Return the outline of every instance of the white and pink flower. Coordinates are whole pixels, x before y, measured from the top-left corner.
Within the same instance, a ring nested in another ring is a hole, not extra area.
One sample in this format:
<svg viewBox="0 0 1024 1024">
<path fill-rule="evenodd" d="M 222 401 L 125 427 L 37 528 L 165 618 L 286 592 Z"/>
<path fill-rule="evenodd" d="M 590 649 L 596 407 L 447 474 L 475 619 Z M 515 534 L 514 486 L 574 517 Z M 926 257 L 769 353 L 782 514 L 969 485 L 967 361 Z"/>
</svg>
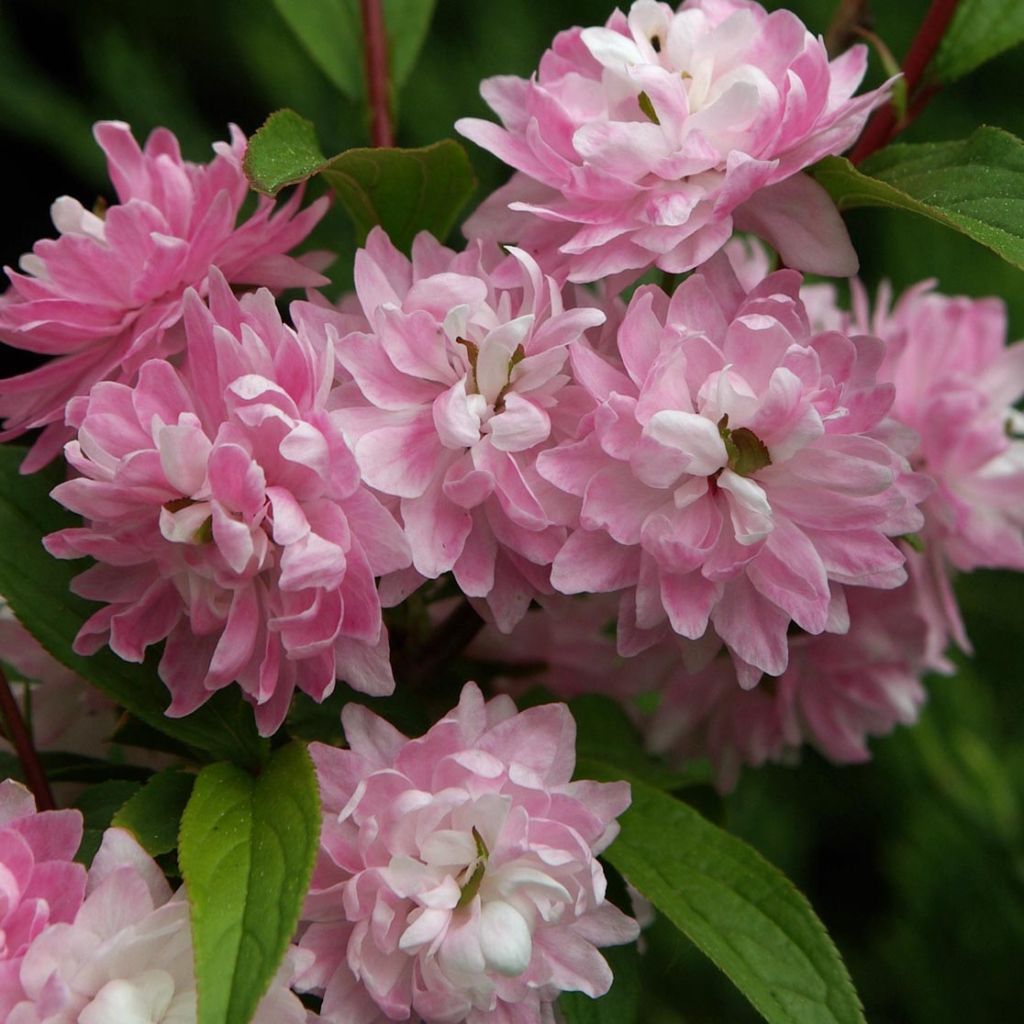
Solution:
<svg viewBox="0 0 1024 1024">
<path fill-rule="evenodd" d="M 607 991 L 612 975 L 597 947 L 634 941 L 638 926 L 605 898 L 605 877 L 596 857 L 618 833 L 615 819 L 630 803 L 627 783 L 570 782 L 575 759 L 575 726 L 565 705 L 545 705 L 517 713 L 511 699 L 502 695 L 486 703 L 476 685 L 467 683 L 458 706 L 419 739 L 410 740 L 360 705 L 348 704 L 342 714 L 349 750 L 313 744 L 325 815 L 320 854 L 303 915 L 307 925 L 298 942 L 317 962 L 298 980 L 298 987 L 324 994 L 322 1019 L 339 1023 L 421 1019 L 437 1024 L 552 1021 L 552 1003 L 561 991 L 578 990 L 595 997 Z"/>
<path fill-rule="evenodd" d="M 16 781 L 0 781 L 0 1019 L 9 1024 L 11 1010 L 23 995 L 21 972 L 26 953 L 37 938 L 48 926 L 72 920 L 82 904 L 86 883 L 86 869 L 73 861 L 82 838 L 83 823 L 80 811 L 70 810 L 37 812 L 32 794 Z"/>
<path fill-rule="evenodd" d="M 840 153 L 855 141 L 871 111 L 886 100 L 887 86 L 854 98 L 867 66 L 866 48 L 857 45 L 830 63 L 823 44 L 788 10 L 769 12 L 750 0 L 687 0 L 676 12 L 666 3 L 636 0 L 626 15 L 616 10 L 604 27 L 574 28 L 558 35 L 531 79 L 503 75 L 484 81 L 481 91 L 503 126 L 471 118 L 456 122 L 457 130 L 517 170 L 512 180 L 488 199 L 466 226 L 468 236 L 521 245 L 547 270 L 575 281 L 592 281 L 625 271 L 636 275 L 653 264 L 670 273 L 690 270 L 710 258 L 737 229 L 753 231 L 770 242 L 793 268 L 838 276 L 855 273 L 858 262 L 836 208 L 824 190 L 801 171 L 826 155 Z"/>
<path fill-rule="evenodd" d="M 451 570 L 466 596 L 485 599 L 498 626 L 507 631 L 521 618 L 534 595 L 548 591 L 548 567 L 563 542 L 573 513 L 572 503 L 535 472 L 536 453 L 571 434 L 591 400 L 565 373 L 568 346 L 605 319 L 597 308 L 564 309 L 559 290 L 529 256 L 512 250 L 518 271 L 515 286 L 498 287 L 481 260 L 479 245 L 457 255 L 423 232 L 415 240 L 411 261 L 398 252 L 380 229 L 375 229 L 356 257 L 354 284 L 370 329 L 338 337 L 337 355 L 345 376 L 333 400 L 366 484 L 397 500 L 417 573 L 431 579 Z"/>
<path fill-rule="evenodd" d="M 294 330 L 283 325 L 271 294 L 265 290 L 236 299 L 222 275 L 211 272 L 209 307 L 192 291 L 184 299 L 188 352 L 183 370 L 157 359 L 142 366 L 136 386 L 104 381 L 71 405 L 70 416 L 79 436 L 66 447 L 67 460 L 81 475 L 56 487 L 53 497 L 86 518 L 86 525 L 50 535 L 45 544 L 59 558 L 94 557 L 97 563 L 74 579 L 76 593 L 105 604 L 80 629 L 75 648 L 85 654 L 106 643 L 126 661 L 141 661 L 148 646 L 167 638 L 159 670 L 173 697 L 168 714 L 185 715 L 236 679 L 255 708 L 260 731 L 268 735 L 281 724 L 296 686 L 319 700 L 331 691 L 338 675 L 363 692 L 389 693 L 393 684 L 375 577 L 409 565 L 408 547 L 394 518 L 364 486 L 329 401 L 335 362 L 329 339 L 314 328 Z"/>
<path fill-rule="evenodd" d="M 22 470 L 32 472 L 54 458 L 70 435 L 65 425 L 65 406 L 73 396 L 86 394 L 96 381 L 109 379 L 131 384 L 145 360 L 176 354 L 185 346 L 180 323 L 186 289 L 207 293 L 209 269 L 215 265 L 231 284 L 280 288 L 322 285 L 323 253 L 297 259 L 287 254 L 307 236 L 326 210 L 326 198 L 299 212 L 301 189 L 282 207 L 263 197 L 247 221 L 236 223 L 249 190 L 242 163 L 247 140 L 234 126 L 230 143 L 217 143 L 213 162 L 203 166 L 183 160 L 175 136 L 166 129 L 156 129 L 141 150 L 124 122 L 98 122 L 93 131 L 105 154 L 118 203 L 92 212 L 67 195 L 55 200 L 51 213 L 59 238 L 39 241 L 21 261 L 21 271 L 7 270 L 12 284 L 0 303 L 0 339 L 6 344 L 54 358 L 39 368 L 1 382 L 0 415 L 6 419 L 2 440 L 35 428 L 44 428 Z"/>
<path fill-rule="evenodd" d="M 876 381 L 884 343 L 869 337 L 812 332 L 799 296 L 801 277 L 794 271 L 776 272 L 747 294 L 740 286 L 724 254 L 684 282 L 672 297 L 646 286 L 635 293 L 618 335 L 620 361 L 600 356 L 581 342 L 571 347 L 574 373 L 599 406 L 584 419 L 578 440 L 538 454 L 538 472 L 580 500 L 580 523 L 552 564 L 552 585 L 563 594 L 620 591 L 619 650 L 634 654 L 672 632 L 695 641 L 713 633 L 731 650 L 745 685 L 752 686 L 763 672 L 779 676 L 787 666 L 790 623 L 809 633 L 845 632 L 848 622 L 844 586 L 897 587 L 905 581 L 904 556 L 891 538 L 920 529 L 917 504 L 930 482 L 911 473 L 885 418 L 893 398 L 893 386 Z"/>
<path fill-rule="evenodd" d="M 108 828 L 88 875 L 88 895 L 71 919 L 53 924 L 35 939 L 20 966 L 21 997 L 4 1018 L 5 1024 L 196 1024 L 197 998 L 188 903 L 183 889 L 173 895 L 162 871 L 127 831 Z M 293 976 L 309 959 L 294 948 L 289 953 L 254 1015 L 252 1024 L 307 1024 L 307 1011 L 288 987 Z"/>
</svg>

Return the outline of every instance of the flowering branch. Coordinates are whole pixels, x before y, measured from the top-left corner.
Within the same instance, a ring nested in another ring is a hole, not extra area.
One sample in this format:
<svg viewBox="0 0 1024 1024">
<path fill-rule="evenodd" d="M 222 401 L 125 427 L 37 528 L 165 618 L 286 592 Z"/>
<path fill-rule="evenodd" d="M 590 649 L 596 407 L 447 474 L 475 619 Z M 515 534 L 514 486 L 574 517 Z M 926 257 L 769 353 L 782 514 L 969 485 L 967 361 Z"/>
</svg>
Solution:
<svg viewBox="0 0 1024 1024">
<path fill-rule="evenodd" d="M 55 804 L 46 775 L 16 701 L 5 673 L 0 668 L 0 715 L 6 727 L 7 735 L 14 747 L 25 774 L 25 779 L 35 798 L 37 811 L 54 810 Z"/>
<path fill-rule="evenodd" d="M 851 161 L 855 164 L 862 162 L 865 158 L 888 143 L 897 134 L 908 126 L 934 94 L 934 89 L 924 90 L 920 96 L 915 95 L 924 73 L 940 43 L 957 8 L 959 0 L 934 0 L 909 49 L 903 64 L 903 71 L 907 97 L 910 102 L 908 115 L 898 120 L 893 104 L 888 104 L 877 111 L 850 154 Z"/>
<path fill-rule="evenodd" d="M 390 147 L 394 145 L 394 136 L 390 113 L 390 90 L 388 60 L 387 35 L 382 13 L 380 0 L 361 0 L 361 5 L 365 50 L 365 66 L 367 93 L 371 115 L 371 137 L 373 145 L 379 147 Z"/>
</svg>

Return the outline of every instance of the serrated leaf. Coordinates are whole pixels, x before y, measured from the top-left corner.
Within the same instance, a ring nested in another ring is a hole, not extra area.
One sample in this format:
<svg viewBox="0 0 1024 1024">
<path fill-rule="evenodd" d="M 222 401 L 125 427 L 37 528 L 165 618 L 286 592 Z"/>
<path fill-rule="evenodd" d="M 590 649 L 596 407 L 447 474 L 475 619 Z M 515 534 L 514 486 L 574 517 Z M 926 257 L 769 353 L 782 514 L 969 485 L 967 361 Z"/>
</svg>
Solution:
<svg viewBox="0 0 1024 1024">
<path fill-rule="evenodd" d="M 886 207 L 910 211 L 947 225 L 981 243 L 1018 268 L 1024 268 L 1024 142 L 1002 129 L 982 126 L 964 141 L 893 145 L 869 158 L 857 169 L 845 158 L 827 157 L 813 168 L 814 177 L 827 189 L 841 211 L 861 207 Z"/>
<path fill-rule="evenodd" d="M 127 829 L 133 833 L 141 845 L 154 857 L 170 852 L 176 848 L 180 820 L 191 795 L 196 775 L 177 769 L 169 769 L 156 774 L 116 812 L 112 821 L 113 825 Z"/>
<path fill-rule="evenodd" d="M 244 171 L 255 189 L 272 196 L 284 186 L 306 180 L 320 170 L 326 161 L 320 148 L 313 123 L 291 110 L 286 108 L 273 112 L 249 140 L 243 162 Z"/>
<path fill-rule="evenodd" d="M 0 446 L 0 590 L 17 617 L 49 653 L 148 725 L 198 750 L 245 764 L 259 764 L 269 746 L 256 732 L 252 712 L 237 693 L 222 691 L 187 718 L 171 719 L 164 714 L 170 698 L 156 671 L 158 656 L 152 649 L 143 665 L 124 662 L 105 647 L 87 658 L 75 653 L 72 646 L 75 635 L 96 606 L 70 593 L 71 579 L 86 566 L 82 563 L 53 559 L 41 545 L 44 534 L 75 525 L 77 521 L 49 498 L 49 492 L 60 479 L 63 466 L 56 464 L 48 471 L 24 477 L 17 471 L 25 450 L 9 444 Z"/>
<path fill-rule="evenodd" d="M 600 953 L 608 962 L 614 977 L 612 986 L 608 993 L 596 1000 L 578 992 L 567 992 L 558 999 L 558 1008 L 566 1024 L 636 1024 L 639 1020 L 641 987 L 639 969 L 639 953 L 635 943 L 623 946 L 603 948 Z"/>
<path fill-rule="evenodd" d="M 928 69 L 929 78 L 944 83 L 952 82 L 1006 51 L 1024 42 L 1024 5 L 1018 0 L 960 0 L 956 12 Z"/>
<path fill-rule="evenodd" d="M 189 892 L 199 1005 L 198 1024 L 247 1024 L 277 970 L 298 921 L 300 908 L 309 884 L 319 840 L 320 810 L 315 770 L 303 744 L 293 743 L 276 751 L 257 778 L 231 764 L 210 765 L 199 774 L 182 820 L 179 841 L 179 863 Z"/>
<path fill-rule="evenodd" d="M 338 89 L 351 100 L 359 102 L 365 95 L 365 51 L 360 10 L 357 0 L 274 0 L 276 8 L 316 63 Z M 390 78 L 396 89 L 406 80 L 414 65 L 428 31 L 436 0 L 384 0 L 382 13 L 388 38 Z"/>
<path fill-rule="evenodd" d="M 476 183 L 468 156 L 462 146 L 451 138 L 418 149 L 362 148 L 348 150 L 328 161 L 322 155 L 313 125 L 292 110 L 281 110 L 271 115 L 250 141 L 244 167 L 254 188 L 271 195 L 287 184 L 294 184 L 318 174 L 329 184 L 353 221 L 360 245 L 374 225 L 381 225 L 398 248 L 408 251 L 415 233 L 425 229 L 443 240 L 451 230 L 460 212 L 473 193 Z"/>
<path fill-rule="evenodd" d="M 825 929 L 806 900 L 781 873 L 744 842 L 713 825 L 692 808 L 639 780 L 632 779 L 632 807 L 620 818 L 621 834 L 602 856 L 725 973 L 770 1024 L 864 1024 L 864 1016 L 850 977 Z M 623 777 L 619 769 L 588 759 L 578 770 L 589 777 L 612 780 Z"/>
</svg>

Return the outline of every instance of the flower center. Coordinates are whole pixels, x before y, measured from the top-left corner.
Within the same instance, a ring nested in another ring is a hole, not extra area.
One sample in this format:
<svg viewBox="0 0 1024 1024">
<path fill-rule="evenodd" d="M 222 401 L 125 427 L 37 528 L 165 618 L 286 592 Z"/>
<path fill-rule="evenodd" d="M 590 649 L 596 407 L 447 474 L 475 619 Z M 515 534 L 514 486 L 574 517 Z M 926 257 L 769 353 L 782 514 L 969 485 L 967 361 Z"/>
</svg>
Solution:
<svg viewBox="0 0 1024 1024">
<path fill-rule="evenodd" d="M 476 847 L 477 856 L 466 868 L 467 879 L 461 884 L 460 896 L 455 909 L 461 909 L 469 905 L 477 894 L 486 871 L 487 861 L 490 852 L 475 825 L 471 830 Z"/>
<path fill-rule="evenodd" d="M 728 456 L 728 468 L 740 476 L 751 476 L 758 470 L 770 465 L 772 461 L 768 449 L 760 438 L 747 428 L 729 429 L 728 424 L 728 414 L 724 414 L 717 425 Z"/>
</svg>

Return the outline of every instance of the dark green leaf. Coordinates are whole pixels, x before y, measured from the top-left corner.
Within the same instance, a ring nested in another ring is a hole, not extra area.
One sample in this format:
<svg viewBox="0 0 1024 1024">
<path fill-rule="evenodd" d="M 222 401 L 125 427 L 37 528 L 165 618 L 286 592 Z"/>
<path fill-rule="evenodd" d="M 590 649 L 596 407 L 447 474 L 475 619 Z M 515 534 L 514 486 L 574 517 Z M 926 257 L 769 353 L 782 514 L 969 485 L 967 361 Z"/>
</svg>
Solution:
<svg viewBox="0 0 1024 1024">
<path fill-rule="evenodd" d="M 814 167 L 814 176 L 826 188 L 841 210 L 863 207 L 887 207 L 914 212 L 951 227 L 985 245 L 1013 265 L 1024 268 L 1024 142 L 1002 129 L 981 127 L 966 140 L 940 143 L 901 144 L 888 147 L 855 168 L 846 158 L 828 157 Z"/>
<path fill-rule="evenodd" d="M 944 83 L 952 82 L 1009 49 L 1024 42 L 1024 5 L 1018 0 L 960 0 L 954 17 L 929 68 L 929 77 Z"/>
<path fill-rule="evenodd" d="M 850 978 L 827 932 L 804 898 L 780 872 L 742 841 L 715 826 L 690 807 L 639 780 L 631 779 L 633 804 L 620 820 L 621 834 L 603 856 L 731 979 L 770 1024 L 863 1024 L 864 1016 Z M 589 759 L 580 766 L 581 773 L 593 778 L 622 778 L 620 769 Z"/>
<path fill-rule="evenodd" d="M 102 841 L 103 832 L 109 827 L 116 813 L 140 788 L 140 783 L 126 780 L 110 780 L 91 786 L 82 792 L 73 805 L 82 812 L 84 821 L 83 839 L 75 859 L 85 864 L 90 864 Z"/>
<path fill-rule="evenodd" d="M 577 992 L 567 992 L 558 999 L 558 1007 L 567 1024 L 637 1024 L 639 1018 L 641 989 L 639 971 L 639 955 L 635 943 L 623 946 L 603 948 L 600 953 L 608 962 L 614 976 L 613 985 L 606 995 L 596 1000 Z"/>
<path fill-rule="evenodd" d="M 247 1024 L 276 970 L 293 935 L 318 848 L 320 820 L 319 799 L 315 771 L 303 744 L 293 743 L 275 752 L 258 778 L 229 763 L 208 766 L 199 776 L 180 825 L 179 861 L 189 892 L 199 1000 L 198 1024 Z"/>
<path fill-rule="evenodd" d="M 177 847 L 179 824 L 195 783 L 195 775 L 176 769 L 168 769 L 155 775 L 115 813 L 112 824 L 130 830 L 146 850 L 154 857 L 169 852 Z"/>
<path fill-rule="evenodd" d="M 42 751 L 39 755 L 45 774 L 51 783 L 64 782 L 97 783 L 113 779 L 131 780 L 142 782 L 150 775 L 150 771 L 140 766 L 98 759 L 77 754 L 58 751 Z M 14 753 L 0 752 L 0 778 L 16 778 L 24 782 L 20 761 Z"/>
<path fill-rule="evenodd" d="M 258 764 L 266 754 L 267 744 L 256 733 L 252 712 L 237 692 L 222 691 L 187 718 L 172 719 L 163 714 L 170 698 L 156 671 L 157 656 L 154 650 L 141 666 L 124 662 L 105 647 L 88 658 L 74 653 L 72 643 L 83 622 L 96 610 L 96 606 L 70 593 L 71 579 L 86 566 L 81 562 L 67 562 L 50 557 L 41 544 L 45 534 L 77 524 L 75 520 L 47 496 L 60 477 L 61 465 L 31 476 L 20 476 L 17 470 L 25 450 L 9 444 L 0 446 L 0 562 L 0 591 L 18 618 L 52 656 L 90 682 L 145 723 L 197 749 L 245 764 Z"/>
<path fill-rule="evenodd" d="M 274 0 L 275 6 L 316 63 L 338 89 L 351 100 L 358 101 L 365 96 L 363 32 L 358 0 Z M 396 87 L 401 86 L 411 71 L 427 34 L 436 0 L 383 0 L 383 15 L 389 43 L 389 71 L 391 80 Z"/>
<path fill-rule="evenodd" d="M 418 149 L 351 149 L 334 158 L 321 172 L 355 223 L 358 242 L 377 224 L 383 227 L 396 247 L 407 252 L 416 233 L 425 229 L 441 240 L 446 238 L 475 188 L 475 178 L 466 152 L 459 143 L 449 139 Z"/>
</svg>

